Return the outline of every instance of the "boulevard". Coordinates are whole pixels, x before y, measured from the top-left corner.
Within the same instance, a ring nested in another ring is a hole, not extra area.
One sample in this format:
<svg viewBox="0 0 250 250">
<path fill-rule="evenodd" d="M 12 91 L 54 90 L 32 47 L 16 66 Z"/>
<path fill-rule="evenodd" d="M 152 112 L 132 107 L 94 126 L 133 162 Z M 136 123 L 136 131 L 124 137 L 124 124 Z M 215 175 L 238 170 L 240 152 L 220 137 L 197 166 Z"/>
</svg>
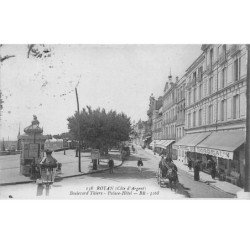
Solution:
<svg viewBox="0 0 250 250">
<path fill-rule="evenodd" d="M 16 185 L 4 186 L 1 187 L 0 196 L 1 199 L 8 199 L 10 195 L 15 199 L 172 199 L 195 198 L 234 198 L 234 195 L 216 189 L 201 181 L 197 182 L 194 181 L 191 175 L 180 169 L 178 169 L 179 182 L 178 187 L 176 192 L 172 191 L 168 188 L 160 187 L 157 183 L 156 177 L 159 161 L 155 156 L 138 147 L 136 154 L 132 154 L 121 166 L 114 169 L 114 173 L 110 175 L 109 171 L 76 177 L 63 179 L 58 182 L 56 182 L 52 185 L 48 196 L 45 195 L 45 190 L 41 196 L 37 196 L 37 185 L 33 183 Z M 140 157 L 143 161 L 144 165 L 141 172 L 138 171 L 137 162 Z"/>
</svg>

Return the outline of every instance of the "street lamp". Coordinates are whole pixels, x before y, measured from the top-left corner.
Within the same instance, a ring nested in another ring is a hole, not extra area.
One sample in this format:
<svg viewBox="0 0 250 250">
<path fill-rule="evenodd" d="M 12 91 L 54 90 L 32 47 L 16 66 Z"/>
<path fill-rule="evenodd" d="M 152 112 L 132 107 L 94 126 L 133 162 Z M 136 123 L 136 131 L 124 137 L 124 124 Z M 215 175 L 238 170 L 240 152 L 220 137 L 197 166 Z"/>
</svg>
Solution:
<svg viewBox="0 0 250 250">
<path fill-rule="evenodd" d="M 248 43 L 247 46 L 247 75 L 246 94 L 246 103 L 247 101 L 246 108 L 246 135 L 245 154 L 245 177 L 244 192 L 250 192 L 250 158 L 249 154 L 250 150 L 250 109 L 250 46 Z"/>
<path fill-rule="evenodd" d="M 250 102 L 250 45 L 248 44 L 246 45 L 247 51 L 247 71 L 246 90 L 246 134 L 245 153 L 245 163 L 244 170 L 245 174 L 244 187 L 244 192 L 238 192 L 237 195 L 238 198 L 246 198 L 250 199 L 250 157 L 249 153 L 250 147 Z"/>
<path fill-rule="evenodd" d="M 80 173 L 81 171 L 81 145 L 80 130 L 80 122 L 79 117 L 80 119 L 79 105 L 79 101 L 78 96 L 77 87 L 75 87 L 76 98 L 77 102 L 77 111 L 78 119 L 76 119 L 77 121 L 78 137 L 78 167 Z"/>
</svg>

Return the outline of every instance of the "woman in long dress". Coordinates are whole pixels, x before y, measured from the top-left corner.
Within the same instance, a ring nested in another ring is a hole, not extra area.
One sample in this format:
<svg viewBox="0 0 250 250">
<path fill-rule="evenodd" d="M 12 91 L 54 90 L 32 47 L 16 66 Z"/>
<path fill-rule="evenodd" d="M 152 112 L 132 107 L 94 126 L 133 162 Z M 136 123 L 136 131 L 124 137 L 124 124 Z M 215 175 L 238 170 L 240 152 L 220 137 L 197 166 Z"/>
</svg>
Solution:
<svg viewBox="0 0 250 250">
<path fill-rule="evenodd" d="M 197 159 L 194 165 L 194 179 L 195 181 L 199 181 L 200 179 L 199 173 L 200 171 L 200 163 L 202 163 L 198 160 Z"/>
</svg>

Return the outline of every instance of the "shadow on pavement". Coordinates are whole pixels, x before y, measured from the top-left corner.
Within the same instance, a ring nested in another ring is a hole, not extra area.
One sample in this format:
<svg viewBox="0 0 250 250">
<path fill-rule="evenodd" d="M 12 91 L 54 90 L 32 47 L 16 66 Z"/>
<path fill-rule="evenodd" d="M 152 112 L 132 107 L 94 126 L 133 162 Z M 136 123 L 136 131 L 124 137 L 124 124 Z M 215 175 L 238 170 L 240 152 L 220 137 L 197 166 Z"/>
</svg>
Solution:
<svg viewBox="0 0 250 250">
<path fill-rule="evenodd" d="M 149 158 L 147 158 L 134 155 L 130 155 L 130 158 L 129 156 L 128 161 L 137 161 L 141 158 L 142 161 L 147 161 L 151 159 Z"/>
<path fill-rule="evenodd" d="M 156 172 L 151 170 L 147 168 L 142 168 L 142 172 L 141 173 L 137 167 L 130 167 L 127 166 L 123 167 L 119 167 L 119 169 L 114 168 L 114 173 L 112 174 L 109 173 L 109 171 L 107 171 L 100 173 L 94 173 L 91 175 L 88 176 L 94 178 L 98 177 L 104 179 L 113 179 L 111 180 L 120 179 L 145 179 L 156 178 Z"/>
<path fill-rule="evenodd" d="M 188 191 L 190 190 L 190 188 L 186 188 L 183 184 L 179 183 L 177 185 L 176 193 L 183 195 L 188 198 L 190 198 L 191 197 Z"/>
</svg>

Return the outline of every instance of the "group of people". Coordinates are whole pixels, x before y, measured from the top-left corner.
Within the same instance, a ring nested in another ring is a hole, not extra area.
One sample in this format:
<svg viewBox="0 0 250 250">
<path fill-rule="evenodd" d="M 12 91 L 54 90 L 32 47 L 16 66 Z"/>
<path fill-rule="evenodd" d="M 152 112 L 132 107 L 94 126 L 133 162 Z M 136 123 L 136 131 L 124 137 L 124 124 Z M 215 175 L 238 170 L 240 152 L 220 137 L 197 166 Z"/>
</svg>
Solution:
<svg viewBox="0 0 250 250">
<path fill-rule="evenodd" d="M 189 157 L 188 159 L 188 166 L 190 170 L 191 170 L 193 166 L 194 174 L 194 179 L 195 181 L 199 181 L 200 179 L 200 171 L 202 170 L 202 166 L 203 162 L 202 161 L 198 159 L 194 161 L 192 161 Z M 207 163 L 207 168 L 209 168 L 212 179 L 215 179 L 216 175 L 216 164 L 213 160 L 209 159 Z"/>
<path fill-rule="evenodd" d="M 177 182 L 178 180 L 178 173 L 177 175 L 178 170 L 176 166 L 173 162 L 172 158 L 169 156 L 165 157 L 163 155 L 159 163 L 159 168 L 161 175 L 162 178 L 168 178 L 170 182 Z"/>
</svg>

